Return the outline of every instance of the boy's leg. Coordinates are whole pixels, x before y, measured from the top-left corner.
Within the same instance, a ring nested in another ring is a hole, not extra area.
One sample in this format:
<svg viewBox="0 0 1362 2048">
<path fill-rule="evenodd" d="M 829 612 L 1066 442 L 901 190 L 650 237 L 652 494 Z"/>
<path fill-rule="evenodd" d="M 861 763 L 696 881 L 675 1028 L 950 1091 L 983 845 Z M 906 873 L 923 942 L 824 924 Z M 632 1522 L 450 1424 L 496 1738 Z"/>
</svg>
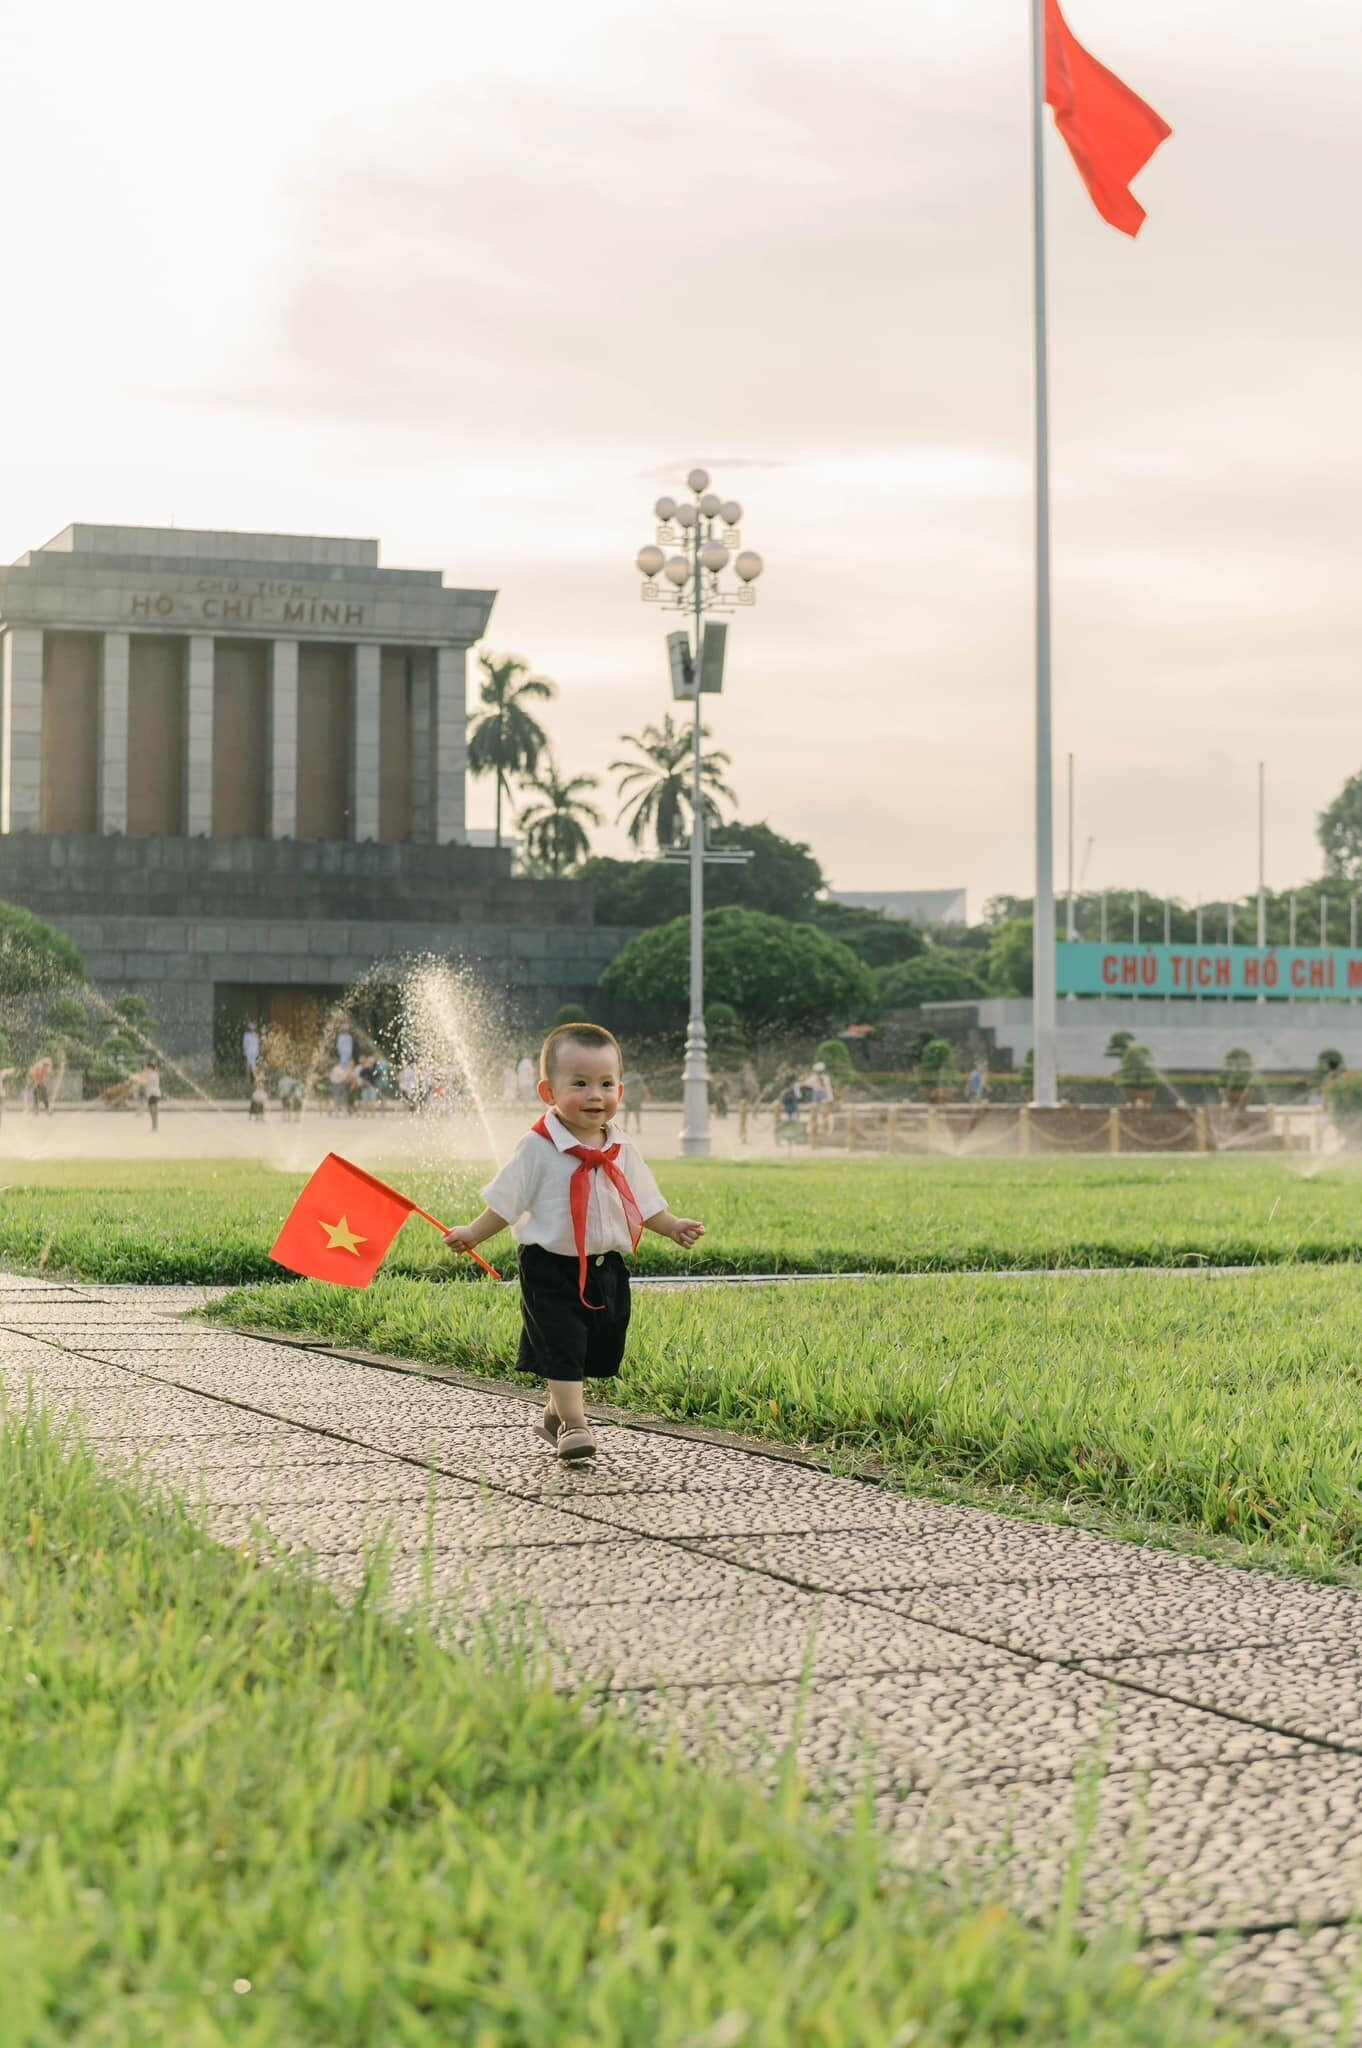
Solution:
<svg viewBox="0 0 1362 2048">
<path fill-rule="evenodd" d="M 565 1428 L 585 1427 L 587 1422 L 584 1400 L 584 1385 L 582 1381 L 561 1381 L 549 1379 L 548 1384 L 548 1408 Z"/>
</svg>

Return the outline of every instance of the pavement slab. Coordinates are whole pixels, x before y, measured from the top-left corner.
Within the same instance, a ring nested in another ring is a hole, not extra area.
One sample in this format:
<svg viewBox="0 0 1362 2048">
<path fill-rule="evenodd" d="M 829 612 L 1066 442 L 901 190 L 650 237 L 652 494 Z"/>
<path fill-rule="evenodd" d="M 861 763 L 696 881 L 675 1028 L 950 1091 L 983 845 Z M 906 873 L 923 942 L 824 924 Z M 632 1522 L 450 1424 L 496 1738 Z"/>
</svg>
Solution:
<svg viewBox="0 0 1362 2048">
<path fill-rule="evenodd" d="M 389 1465 L 337 1468 L 349 1476 L 352 1490 L 349 1500 L 332 1499 L 324 1508 L 277 1495 L 260 1499 L 248 1485 L 237 1499 L 229 1496 L 236 1478 L 215 1467 L 213 1489 L 217 1497 L 206 1513 L 206 1525 L 225 1540 L 239 1542 L 258 1533 L 263 1542 L 289 1552 L 310 1551 L 362 1566 L 374 1549 L 384 1545 L 396 1556 L 425 1555 L 428 1543 L 441 1565 L 440 1577 L 453 1581 L 462 1570 L 463 1553 L 470 1548 L 569 1545 L 574 1559 L 586 1541 L 576 1523 L 548 1508 L 448 1479 L 425 1480 L 417 1473 L 418 1486 L 393 1490 Z M 326 1483 L 332 1468 L 314 1463 L 303 1482 L 311 1489 Z M 526 1551 L 526 1579 L 534 1573 L 536 1551 Z"/>
<path fill-rule="evenodd" d="M 1266 1574 L 1232 1573 L 1190 1558 L 1181 1569 L 1140 1573 L 1136 1587 L 1125 1577 L 1050 1580 L 871 1591 L 863 1596 L 876 1605 L 912 1618 L 956 1628 L 1044 1657 L 1071 1660 L 1080 1646 L 1087 1658 L 1106 1660 L 1172 1651 L 1273 1645 L 1293 1641 L 1345 1645 L 1362 1641 L 1362 1595 L 1332 1587 L 1290 1582 Z"/>
<path fill-rule="evenodd" d="M 1362 1643 L 1333 1634 L 1321 1640 L 1293 1640 L 1286 1646 L 1256 1644 L 1247 1648 L 1206 1650 L 1194 1647 L 1165 1655 L 1083 1660 L 1083 1669 L 1164 1698 L 1202 1705 L 1213 1711 L 1232 1699 L 1243 1716 L 1288 1730 L 1301 1737 L 1362 1752 Z"/>
<path fill-rule="evenodd" d="M 1211 1712 L 1150 1700 L 1075 1674 L 1038 1670 L 1028 1659 L 995 1658 L 985 1664 L 750 1688 L 744 1685 L 693 1687 L 673 1693 L 621 1693 L 621 1705 L 650 1728 L 675 1735 L 697 1760 L 714 1754 L 716 1742 L 741 1758 L 744 1768 L 773 1781 L 792 1750 L 815 1785 L 858 1794 L 871 1765 L 880 1794 L 938 1784 L 1049 1784 L 1097 1766 L 1110 1773 L 1234 1764 L 1309 1754 L 1309 1745 L 1277 1733 L 1230 1722 Z"/>
<path fill-rule="evenodd" d="M 1362 2010 L 1362 1928 L 1331 1925 L 1316 1929 L 1290 1926 L 1238 1937 L 1206 1936 L 1150 1944 L 1145 1955 L 1154 1968 L 1175 1967 L 1189 1958 L 1221 1985 L 1227 2002 L 1244 2007 L 1267 2025 L 1303 2043 L 1345 2048 L 1362 2036 L 1356 2017 Z"/>
<path fill-rule="evenodd" d="M 1151 1937 L 1349 1920 L 1362 1912 L 1362 1760 L 1309 1748 L 1303 1754 L 1260 1761 L 1126 1772 L 1109 1770 L 1088 1788 L 1079 1780 L 1038 1785 L 1017 1781 L 951 1788 L 950 1813 L 941 1820 L 936 1839 L 942 1852 L 982 1869 L 990 1867 L 994 1844 L 1007 1840 L 1010 1878 L 1031 1905 L 1058 1904 L 1075 1858 L 1081 1871 L 1085 1914 L 1092 1920 L 1135 1910 Z M 912 1831 L 889 1814 L 890 1827 L 909 1859 L 918 1852 Z"/>
<path fill-rule="evenodd" d="M 344 1596 L 359 1587 L 381 1542 L 391 1607 L 419 1611 L 453 1648 L 488 1639 L 538 1659 L 555 1680 L 707 1764 L 720 1757 L 770 1783 L 794 1763 L 837 1814 L 871 1801 L 897 1857 L 960 1864 L 1008 1887 L 1026 1912 L 1047 1914 L 1080 1858 L 1084 1916 L 1137 1910 L 1160 1968 L 1192 1945 L 1221 1978 L 1227 1998 L 1307 2040 L 1362 2044 L 1362 2025 L 1341 2022 L 1344 1979 L 1362 1966 L 1355 1915 L 1362 1901 L 1362 1595 L 899 1493 L 745 1447 L 701 1441 L 660 1427 L 602 1424 L 593 1468 L 560 1467 L 532 1432 L 536 1401 L 173 1320 L 208 1289 L 75 1288 L 0 1276 L 0 1395 L 78 1422 L 102 1459 L 183 1494 L 216 1538 L 296 1559 Z"/>
<path fill-rule="evenodd" d="M 893 1536 L 868 1533 L 741 1537 L 705 1542 L 705 1549 L 809 1587 L 873 1593 L 987 1584 L 1013 1587 L 1030 1583 L 1090 1579 L 1126 1581 L 1137 1574 L 1179 1571 L 1185 1561 L 1174 1552 L 1129 1544 L 1114 1553 L 1111 1541 L 1079 1529 L 1011 1519 L 948 1503 L 914 1502 Z"/>
</svg>

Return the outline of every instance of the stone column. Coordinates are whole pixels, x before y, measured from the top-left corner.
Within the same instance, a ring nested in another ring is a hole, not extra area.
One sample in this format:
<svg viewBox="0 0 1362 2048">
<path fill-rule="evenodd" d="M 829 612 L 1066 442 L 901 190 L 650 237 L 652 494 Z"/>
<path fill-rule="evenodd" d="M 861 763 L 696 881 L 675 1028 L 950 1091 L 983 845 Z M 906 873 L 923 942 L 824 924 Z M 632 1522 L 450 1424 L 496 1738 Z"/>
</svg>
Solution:
<svg viewBox="0 0 1362 2048">
<path fill-rule="evenodd" d="M 101 635 L 99 674 L 97 827 L 101 833 L 126 833 L 128 821 L 128 768 L 130 635 L 114 631 Z"/>
<path fill-rule="evenodd" d="M 434 697 L 435 727 L 433 752 L 434 766 L 434 839 L 437 844 L 465 842 L 465 780 L 467 761 L 465 697 L 465 648 L 444 646 L 436 649 Z"/>
<path fill-rule="evenodd" d="M 185 687 L 186 695 L 185 831 L 187 835 L 211 835 L 213 798 L 213 715 L 214 643 L 212 636 L 190 636 L 187 642 Z"/>
<path fill-rule="evenodd" d="M 268 828 L 271 838 L 291 838 L 296 836 L 298 755 L 298 642 L 291 640 L 274 640 L 269 649 L 269 685 Z"/>
<path fill-rule="evenodd" d="M 351 764 L 350 837 L 354 842 L 379 839 L 379 780 L 381 647 L 363 642 L 353 648 L 353 714 Z"/>
<path fill-rule="evenodd" d="M 0 655 L 0 831 L 41 830 L 43 714 L 43 631 L 12 626 L 4 635 Z"/>
<path fill-rule="evenodd" d="M 431 649 L 419 649 L 409 656 L 411 684 L 410 746 L 411 750 L 411 785 L 410 838 L 413 843 L 428 844 L 433 841 L 433 701 L 434 663 Z"/>
</svg>

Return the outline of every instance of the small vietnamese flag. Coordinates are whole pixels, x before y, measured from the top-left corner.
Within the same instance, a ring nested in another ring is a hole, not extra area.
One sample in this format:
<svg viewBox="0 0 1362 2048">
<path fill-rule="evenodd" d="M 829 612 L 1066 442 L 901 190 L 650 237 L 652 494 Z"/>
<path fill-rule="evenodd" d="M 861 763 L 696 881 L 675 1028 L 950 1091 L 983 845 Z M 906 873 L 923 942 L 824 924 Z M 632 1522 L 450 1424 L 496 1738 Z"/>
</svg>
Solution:
<svg viewBox="0 0 1362 2048">
<path fill-rule="evenodd" d="M 370 1284 L 398 1231 L 417 1204 L 333 1153 L 328 1154 L 306 1185 L 282 1227 L 270 1255 L 277 1263 L 307 1277 L 360 1288 Z"/>
<path fill-rule="evenodd" d="M 419 1216 L 443 1235 L 445 1226 L 436 1215 L 335 1152 L 329 1152 L 284 1219 L 284 1227 L 269 1248 L 271 1259 L 310 1280 L 331 1280 L 341 1287 L 367 1287 L 386 1257 L 388 1248 L 409 1216 Z M 495 1281 L 502 1275 L 468 1244 L 468 1257 Z"/>
<path fill-rule="evenodd" d="M 1054 109 L 1055 120 L 1098 212 L 1109 223 L 1133 238 L 1145 221 L 1145 211 L 1129 190 L 1130 183 L 1172 131 L 1168 124 L 1124 82 L 1090 55 L 1075 39 L 1062 16 L 1057 0 L 1045 0 L 1045 101 Z"/>
</svg>

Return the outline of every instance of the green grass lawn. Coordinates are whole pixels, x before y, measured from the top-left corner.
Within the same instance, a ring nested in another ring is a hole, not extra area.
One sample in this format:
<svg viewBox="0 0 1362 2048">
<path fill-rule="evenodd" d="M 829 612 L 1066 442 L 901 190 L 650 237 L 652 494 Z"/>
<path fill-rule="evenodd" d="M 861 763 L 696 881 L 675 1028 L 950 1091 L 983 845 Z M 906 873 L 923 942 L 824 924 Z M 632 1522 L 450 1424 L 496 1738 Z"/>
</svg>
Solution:
<svg viewBox="0 0 1362 2048">
<path fill-rule="evenodd" d="M 212 1544 L 175 1504 L 147 1501 L 37 1424 L 9 1420 L 0 1436 L 0 1888 L 6 2048 L 221 2048 L 437 2048 L 452 2041 L 480 2048 L 846 2048 L 975 2048 L 1029 2042 L 1037 2048 L 1242 2048 L 1267 2036 L 1211 2014 L 1202 1980 L 1185 1968 L 1153 1978 L 1135 1962 L 1127 1930 L 1080 1938 L 1068 1922 L 1032 1930 L 1003 1905 L 968 1897 L 927 1876 L 895 1877 L 871 1828 L 840 1834 L 808 1808 L 792 1780 L 776 1799 L 648 1750 L 615 1718 L 589 1719 L 520 1663 L 444 1655 L 424 1630 L 386 1619 L 372 1594 L 350 1610 L 301 1577 Z"/>
<path fill-rule="evenodd" d="M 819 1449 L 847 1465 L 880 1465 L 910 1491 L 945 1484 L 979 1500 L 1094 1518 L 1118 1531 L 1239 1540 L 1254 1558 L 1316 1573 L 1362 1565 L 1362 1280 L 1350 1270 L 1304 1266 L 1222 1277 L 1131 1272 L 1108 1276 L 928 1277 L 638 1295 L 624 1375 L 598 1392 L 636 1411 Z M 381 1278 L 365 1292 L 305 1282 L 230 1295 L 211 1312 L 237 1325 L 311 1334 L 343 1346 L 505 1377 L 513 1371 L 519 1300 L 508 1288 L 435 1288 L 406 1277 Z"/>
<path fill-rule="evenodd" d="M 650 1235 L 641 1247 L 640 1270 L 709 1273 L 775 1271 L 948 1271 L 975 1268 L 1223 1263 L 1338 1262 L 1362 1257 L 1362 1180 L 1353 1169 L 1288 1158 L 1112 1159 L 1088 1157 L 1051 1160 L 811 1161 L 785 1164 L 666 1162 L 658 1173 L 672 1208 L 704 1219 L 709 1233 L 690 1256 Z M 0 1263 L 103 1281 L 249 1282 L 278 1277 L 267 1250 L 303 1179 L 254 1164 L 108 1163 L 40 1165 L 0 1161 Z M 435 1174 L 392 1168 L 396 1184 L 451 1222 L 475 1213 L 486 1168 L 463 1164 Z M 388 1270 L 471 1278 L 471 1261 L 452 1262 L 433 1231 L 418 1220 L 409 1221 L 389 1258 Z M 490 1253 L 504 1272 L 514 1271 L 514 1247 L 507 1236 L 494 1242 Z"/>
</svg>

